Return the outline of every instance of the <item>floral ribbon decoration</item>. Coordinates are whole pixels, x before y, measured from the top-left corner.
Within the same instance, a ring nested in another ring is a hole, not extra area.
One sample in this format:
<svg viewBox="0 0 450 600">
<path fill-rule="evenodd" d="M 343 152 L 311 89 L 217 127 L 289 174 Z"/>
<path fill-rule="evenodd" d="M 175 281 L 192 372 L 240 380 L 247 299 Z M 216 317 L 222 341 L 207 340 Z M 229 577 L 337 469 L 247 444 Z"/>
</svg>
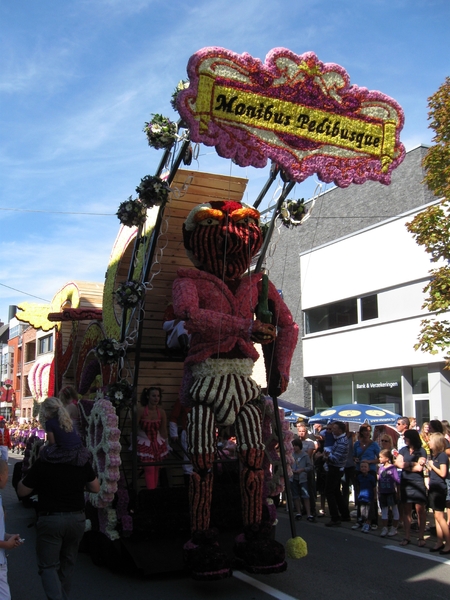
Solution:
<svg viewBox="0 0 450 600">
<path fill-rule="evenodd" d="M 403 161 L 405 150 L 399 139 L 404 120 L 403 110 L 396 101 L 380 92 L 351 85 L 349 76 L 341 66 L 331 63 L 322 63 L 313 52 L 298 55 L 284 48 L 276 48 L 268 53 L 265 64 L 246 53 L 240 55 L 222 48 L 207 47 L 194 54 L 188 64 L 189 87 L 180 91 L 176 100 L 179 113 L 189 127 L 192 141 L 215 147 L 220 156 L 233 159 L 240 166 L 265 167 L 268 157 L 282 167 L 294 181 L 300 182 L 315 172 L 323 182 L 333 182 L 340 187 L 346 187 L 352 182 L 360 184 L 368 180 L 376 180 L 389 185 L 392 171 Z"/>
</svg>

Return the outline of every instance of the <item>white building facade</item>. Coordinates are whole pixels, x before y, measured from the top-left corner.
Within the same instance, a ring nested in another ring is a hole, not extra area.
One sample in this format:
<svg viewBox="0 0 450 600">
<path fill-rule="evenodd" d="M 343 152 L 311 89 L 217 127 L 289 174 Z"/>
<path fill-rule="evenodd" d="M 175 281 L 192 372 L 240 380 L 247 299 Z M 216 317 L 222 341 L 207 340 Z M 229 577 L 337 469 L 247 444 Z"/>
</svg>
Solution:
<svg viewBox="0 0 450 600">
<path fill-rule="evenodd" d="M 450 372 L 444 370 L 443 354 L 433 355 L 414 349 L 420 332 L 420 321 L 429 314 L 422 308 L 425 296 L 423 290 L 430 278 L 429 270 L 434 267 L 423 247 L 418 246 L 405 225 L 419 212 L 439 201 L 422 182 L 424 177 L 422 162 L 427 150 L 423 145 L 407 152 L 404 162 L 393 172 L 391 185 L 385 186 L 375 182 L 330 189 L 306 203 L 307 217 L 299 227 L 288 229 L 281 226 L 272 237 L 275 250 L 266 264 L 270 278 L 282 294 L 300 328 L 300 337 L 291 366 L 290 383 L 283 399 L 317 411 L 333 405 L 353 402 L 383 405 L 403 415 L 416 416 L 419 422 L 434 418 L 450 418 Z M 301 185 L 297 193 L 301 197 Z"/>
<path fill-rule="evenodd" d="M 422 308 L 425 296 L 423 290 L 429 279 L 429 271 L 433 266 L 423 248 L 418 246 L 406 228 L 406 223 L 425 207 L 415 210 L 304 253 L 300 257 L 302 311 L 304 316 L 303 359 L 303 374 L 312 387 L 312 401 L 315 409 L 353 402 L 380 405 L 401 414 L 417 417 L 419 422 L 435 418 L 442 419 L 450 416 L 450 372 L 444 370 L 443 353 L 433 355 L 414 349 L 420 329 L 420 321 L 429 314 Z M 321 273 L 320 280 L 311 274 Z"/>
</svg>

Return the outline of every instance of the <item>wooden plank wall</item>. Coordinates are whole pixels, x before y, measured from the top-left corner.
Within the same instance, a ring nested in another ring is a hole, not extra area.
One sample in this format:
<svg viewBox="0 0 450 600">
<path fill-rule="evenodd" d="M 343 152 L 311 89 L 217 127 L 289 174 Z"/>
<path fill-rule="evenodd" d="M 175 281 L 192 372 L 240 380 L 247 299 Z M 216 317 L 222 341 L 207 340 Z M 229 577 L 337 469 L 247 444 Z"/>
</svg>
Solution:
<svg viewBox="0 0 450 600">
<path fill-rule="evenodd" d="M 186 254 L 183 243 L 182 234 L 182 226 L 189 212 L 198 204 L 216 199 L 229 199 L 239 201 L 242 197 L 246 186 L 247 180 L 240 178 L 234 178 L 185 170 L 179 170 L 171 187 L 174 191 L 166 209 L 155 256 L 157 259 L 162 252 L 162 263 L 154 261 L 149 278 L 152 288 L 146 295 L 145 309 L 146 315 L 142 341 L 143 348 L 165 348 L 165 334 L 162 328 L 163 316 L 167 307 L 171 302 L 171 296 L 172 284 L 179 267 L 193 267 Z"/>
<path fill-rule="evenodd" d="M 183 372 L 183 364 L 179 356 L 171 356 L 165 348 L 165 333 L 162 328 L 164 312 L 172 300 L 172 284 L 179 267 L 193 267 L 191 261 L 187 258 L 182 239 L 182 226 L 189 212 L 198 204 L 214 200 L 228 200 L 241 201 L 247 184 L 246 179 L 182 169 L 178 171 L 171 187 L 174 191 L 166 208 L 153 264 L 150 273 L 151 289 L 146 293 L 145 306 L 145 315 L 141 348 L 141 358 L 138 382 L 138 399 L 143 388 L 153 385 L 163 388 L 163 405 L 168 417 L 177 399 Z M 179 485 L 183 483 L 181 467 L 176 469 L 167 469 L 169 485 Z M 122 456 L 124 468 L 131 473 L 131 453 L 125 449 Z M 139 488 L 146 487 L 142 476 L 139 481 Z M 124 432 L 130 427 L 129 423 L 124 426 Z M 130 353 L 130 363 L 133 357 Z"/>
</svg>

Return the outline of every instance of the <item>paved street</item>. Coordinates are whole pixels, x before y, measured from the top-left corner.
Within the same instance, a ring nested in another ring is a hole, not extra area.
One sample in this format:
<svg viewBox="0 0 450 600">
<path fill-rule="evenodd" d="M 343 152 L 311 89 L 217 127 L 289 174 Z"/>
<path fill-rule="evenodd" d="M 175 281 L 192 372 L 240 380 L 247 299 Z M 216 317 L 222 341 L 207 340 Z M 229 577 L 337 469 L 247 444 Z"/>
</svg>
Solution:
<svg viewBox="0 0 450 600">
<path fill-rule="evenodd" d="M 201 584 L 188 578 L 143 579 L 131 577 L 95 566 L 88 555 L 80 553 L 71 599 L 84 600 L 94 595 L 100 600 L 123 600 L 166 599 L 175 600 L 208 599 L 214 594 L 214 600 L 267 600 L 274 597 L 283 600 L 320 594 L 320 598 L 333 596 L 333 600 L 347 600 L 360 597 L 371 598 L 385 593 L 398 600 L 448 599 L 450 591 L 450 560 L 429 553 L 428 549 L 418 548 L 415 537 L 407 548 L 400 548 L 397 538 L 381 539 L 377 530 L 366 535 L 351 530 L 351 523 L 346 523 L 340 528 L 329 529 L 324 526 L 325 518 L 315 523 L 301 522 L 297 524 L 297 531 L 308 543 L 309 555 L 301 560 L 289 560 L 287 573 L 268 576 L 251 576 L 237 571 L 229 580 Z M 13 600 L 31 598 L 35 600 L 45 600 L 37 570 L 34 550 L 35 530 L 33 524 L 33 510 L 24 508 L 17 498 L 14 490 L 9 483 L 2 494 L 8 532 L 21 534 L 25 541 L 23 546 L 9 553 L 9 579 Z M 283 543 L 291 537 L 288 514 L 281 507 L 276 537 Z M 10 473 L 18 457 L 10 454 Z"/>
</svg>

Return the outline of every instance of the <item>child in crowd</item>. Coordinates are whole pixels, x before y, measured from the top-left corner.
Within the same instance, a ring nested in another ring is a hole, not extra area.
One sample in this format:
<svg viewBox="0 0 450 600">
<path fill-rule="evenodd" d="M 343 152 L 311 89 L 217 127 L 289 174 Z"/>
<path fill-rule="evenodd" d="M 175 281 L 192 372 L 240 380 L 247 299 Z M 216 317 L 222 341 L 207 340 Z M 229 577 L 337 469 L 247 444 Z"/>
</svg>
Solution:
<svg viewBox="0 0 450 600">
<path fill-rule="evenodd" d="M 43 424 L 47 434 L 47 444 L 41 448 L 40 456 L 41 460 L 56 463 L 67 463 L 82 467 L 89 459 L 89 452 L 83 445 L 80 437 L 74 426 L 72 419 L 60 400 L 55 397 L 48 397 L 41 404 L 39 416 L 39 421 Z"/>
<path fill-rule="evenodd" d="M 301 503 L 303 499 L 308 521 L 315 522 L 315 518 L 311 513 L 311 505 L 309 492 L 307 484 L 308 474 L 312 469 L 312 464 L 308 455 L 303 449 L 303 445 L 301 439 L 294 439 L 292 443 L 294 450 L 293 458 L 295 463 L 292 465 L 293 477 L 289 480 L 296 512 L 295 520 L 300 520 L 302 516 L 302 508 Z"/>
<path fill-rule="evenodd" d="M 0 598 L 3 600 L 8 600 L 11 598 L 9 585 L 7 578 L 7 556 L 6 552 L 19 546 L 24 542 L 21 539 L 19 534 L 9 534 L 5 532 L 5 527 L 4 512 L 1 497 L 0 498 Z M 2 459 L 0 461 L 0 489 L 4 489 L 8 481 L 8 467 L 7 462 Z"/>
<path fill-rule="evenodd" d="M 396 535 L 399 520 L 398 497 L 398 487 L 400 480 L 398 470 L 392 463 L 392 454 L 390 450 L 380 450 L 379 458 L 380 464 L 378 470 L 378 486 L 379 502 L 382 512 L 382 526 L 381 537 Z M 391 508 L 393 517 L 392 525 L 388 529 L 388 516 L 389 508 Z"/>
<path fill-rule="evenodd" d="M 360 464 L 360 470 L 357 476 L 359 487 L 359 492 L 357 498 L 357 504 L 360 510 L 360 521 L 353 526 L 352 529 L 360 529 L 365 533 L 369 533 L 371 526 L 371 509 L 374 499 L 375 490 L 377 483 L 375 475 L 370 470 L 369 462 L 363 461 Z"/>
<path fill-rule="evenodd" d="M 73 386 L 66 386 L 61 390 L 59 394 L 59 398 L 69 414 L 71 418 L 75 428 L 77 432 L 80 432 L 80 414 L 78 406 L 78 394 L 76 390 Z"/>
</svg>

